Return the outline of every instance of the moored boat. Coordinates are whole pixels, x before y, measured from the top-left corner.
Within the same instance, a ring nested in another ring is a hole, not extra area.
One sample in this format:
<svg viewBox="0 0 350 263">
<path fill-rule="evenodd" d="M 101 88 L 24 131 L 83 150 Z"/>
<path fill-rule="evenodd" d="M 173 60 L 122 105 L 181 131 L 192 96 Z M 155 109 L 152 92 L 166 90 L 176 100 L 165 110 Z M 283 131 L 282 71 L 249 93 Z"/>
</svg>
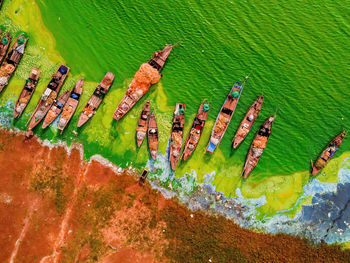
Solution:
<svg viewBox="0 0 350 263">
<path fill-rule="evenodd" d="M 319 173 L 328 163 L 337 151 L 342 143 L 346 135 L 345 131 L 344 131 L 340 134 L 329 143 L 322 153 L 318 158 L 314 165 L 313 164 L 311 160 L 312 168 L 312 175 L 315 175 Z"/>
<path fill-rule="evenodd" d="M 33 67 L 21 93 L 15 105 L 14 112 L 14 118 L 19 118 L 28 104 L 34 92 L 38 82 L 40 74 L 40 70 L 36 68 Z"/>
<path fill-rule="evenodd" d="M 243 170 L 242 175 L 245 178 L 249 177 L 248 176 L 257 164 L 266 146 L 270 136 L 273 122 L 275 117 L 274 116 L 270 116 L 260 127 L 258 132 L 255 137 L 248 152 Z"/>
<path fill-rule="evenodd" d="M 58 129 L 61 130 L 61 134 L 66 127 L 73 116 L 78 106 L 81 94 L 82 94 L 84 82 L 84 79 L 80 79 L 76 84 L 73 89 L 62 111 L 62 115 L 61 116 L 58 125 Z"/>
<path fill-rule="evenodd" d="M 204 102 L 202 102 L 200 106 L 196 116 L 194 120 L 189 133 L 185 144 L 183 153 L 182 158 L 185 161 L 189 158 L 194 151 L 198 144 L 201 136 L 209 113 L 210 105 Z"/>
<path fill-rule="evenodd" d="M 3 61 L 4 57 L 5 57 L 9 47 L 12 39 L 9 33 L 5 33 L 1 38 L 0 43 L 0 66 Z"/>
<path fill-rule="evenodd" d="M 142 186 L 145 184 L 148 173 L 148 171 L 146 170 L 144 170 L 141 175 L 139 179 L 139 185 Z"/>
<path fill-rule="evenodd" d="M 259 96 L 249 109 L 241 122 L 233 139 L 232 148 L 236 149 L 249 133 L 261 110 L 263 103 L 264 98 L 263 96 Z"/>
<path fill-rule="evenodd" d="M 118 121 L 146 94 L 149 89 L 151 85 L 157 83 L 160 79 L 162 75 L 160 73 L 171 51 L 174 46 L 170 45 L 166 45 L 166 47 L 161 51 L 154 53 L 152 59 L 147 63 L 142 64 L 140 68 L 136 73 L 131 83 L 130 84 L 126 93 L 113 114 L 113 118 Z"/>
<path fill-rule="evenodd" d="M 172 170 L 176 171 L 175 170 L 180 156 L 182 145 L 184 131 L 185 117 L 185 108 L 186 108 L 185 104 L 177 103 L 176 108 L 174 113 L 174 117 L 172 127 L 170 142 L 170 148 L 169 159 L 171 166 Z"/>
<path fill-rule="evenodd" d="M 159 137 L 158 132 L 158 128 L 157 124 L 156 119 L 153 113 L 151 113 L 149 117 L 148 124 L 148 141 L 149 151 L 153 159 L 156 160 L 158 151 Z"/>
<path fill-rule="evenodd" d="M 56 99 L 59 92 L 68 74 L 69 68 L 64 65 L 61 65 L 56 73 L 53 75 L 51 80 L 46 88 L 43 93 L 29 121 L 28 129 L 26 135 L 28 138 L 33 134 L 32 129 L 37 126 L 44 117 Z"/>
<path fill-rule="evenodd" d="M 79 118 L 77 127 L 80 127 L 86 123 L 89 119 L 91 119 L 96 112 L 99 106 L 103 100 L 112 84 L 115 76 L 112 72 L 107 72 L 105 76 L 96 88 L 94 92 L 91 96 L 89 100 L 83 110 Z"/>
<path fill-rule="evenodd" d="M 136 130 L 136 134 L 137 146 L 140 147 L 144 139 L 145 139 L 148 128 L 148 120 L 150 113 L 150 103 L 151 102 L 147 101 L 144 106 L 141 112 L 140 116 Z"/>
<path fill-rule="evenodd" d="M 65 104 L 70 96 L 70 93 L 72 93 L 68 90 L 63 93 L 63 94 L 59 96 L 57 100 L 54 101 L 54 102 L 47 113 L 45 117 L 42 125 L 42 129 L 44 129 L 50 125 L 59 115 L 62 111 Z"/>
<path fill-rule="evenodd" d="M 0 68 L 0 91 L 1 93 L 6 86 L 7 86 L 9 81 L 11 77 L 15 71 L 20 61 L 23 56 L 28 39 L 22 34 L 17 38 L 17 39 L 15 43 L 12 46 L 5 60 Z"/>
<path fill-rule="evenodd" d="M 212 153 L 219 145 L 222 139 L 223 138 L 231 120 L 237 105 L 245 83 L 248 77 L 246 77 L 243 84 L 236 82 L 229 93 L 221 109 L 215 122 L 207 148 L 207 152 Z"/>
</svg>

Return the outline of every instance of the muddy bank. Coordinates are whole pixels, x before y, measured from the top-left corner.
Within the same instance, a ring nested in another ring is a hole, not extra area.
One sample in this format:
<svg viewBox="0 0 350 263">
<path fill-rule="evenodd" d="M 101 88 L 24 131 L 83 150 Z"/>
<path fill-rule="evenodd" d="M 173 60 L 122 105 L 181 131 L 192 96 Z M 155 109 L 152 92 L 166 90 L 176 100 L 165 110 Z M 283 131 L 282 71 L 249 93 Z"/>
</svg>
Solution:
<svg viewBox="0 0 350 263">
<path fill-rule="evenodd" d="M 117 174 L 109 167 L 104 166 L 96 161 L 82 162 L 79 150 L 73 149 L 68 153 L 64 147 L 49 148 L 40 144 L 36 139 L 24 140 L 24 136 L 0 130 L 0 247 L 0 262 L 172 262 L 237 262 L 349 262 L 350 251 L 343 251 L 337 246 L 329 246 L 324 244 L 310 245 L 307 240 L 282 234 L 274 235 L 263 234 L 244 229 L 223 217 L 210 216 L 200 212 L 192 212 L 172 199 L 166 199 L 147 184 L 143 187 L 139 186 L 132 172 L 124 171 Z"/>
</svg>

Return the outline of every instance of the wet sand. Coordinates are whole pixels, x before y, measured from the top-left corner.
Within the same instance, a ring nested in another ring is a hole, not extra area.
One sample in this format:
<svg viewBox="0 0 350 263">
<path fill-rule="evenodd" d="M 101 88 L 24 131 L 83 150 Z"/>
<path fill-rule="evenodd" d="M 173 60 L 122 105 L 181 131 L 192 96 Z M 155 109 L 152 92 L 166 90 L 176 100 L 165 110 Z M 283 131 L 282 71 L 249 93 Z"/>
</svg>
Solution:
<svg viewBox="0 0 350 263">
<path fill-rule="evenodd" d="M 325 244 L 311 245 L 307 240 L 282 234 L 274 235 L 264 234 L 241 228 L 232 222 L 224 218 L 191 211 L 180 204 L 174 199 L 165 199 L 159 192 L 154 190 L 147 184 L 142 187 L 138 185 L 136 174 L 126 170 L 117 174 L 110 168 L 96 161 L 86 162 L 81 161 L 81 152 L 77 149 L 72 149 L 69 154 L 64 147 L 50 148 L 39 143 L 35 138 L 26 141 L 23 135 L 0 130 L 0 262 L 104 262 L 211 262 L 261 262 L 349 262 L 350 252 L 341 250 L 339 246 L 330 246 Z"/>
</svg>

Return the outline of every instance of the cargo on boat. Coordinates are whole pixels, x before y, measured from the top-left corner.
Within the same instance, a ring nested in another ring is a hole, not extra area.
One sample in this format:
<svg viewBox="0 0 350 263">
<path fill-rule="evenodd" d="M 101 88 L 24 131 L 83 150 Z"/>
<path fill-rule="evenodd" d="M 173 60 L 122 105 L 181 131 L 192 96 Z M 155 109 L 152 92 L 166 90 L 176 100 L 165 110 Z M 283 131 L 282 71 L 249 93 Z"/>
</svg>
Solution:
<svg viewBox="0 0 350 263">
<path fill-rule="evenodd" d="M 235 150 L 236 149 L 249 133 L 261 110 L 263 103 L 264 98 L 263 96 L 259 96 L 249 109 L 241 122 L 233 139 L 232 146 Z"/>
<path fill-rule="evenodd" d="M 266 146 L 270 136 L 273 122 L 275 117 L 274 116 L 270 116 L 261 126 L 252 143 L 247 155 L 245 164 L 243 170 L 242 175 L 245 178 L 249 177 L 248 176 L 257 164 Z"/>
<path fill-rule="evenodd" d="M 62 111 L 62 115 L 61 116 L 58 125 L 58 129 L 61 130 L 61 134 L 66 127 L 73 116 L 78 106 L 81 94 L 82 94 L 84 82 L 84 79 L 80 79 L 76 84 L 73 89 Z"/>
<path fill-rule="evenodd" d="M 233 115 L 237 105 L 245 83 L 248 77 L 246 77 L 243 84 L 236 82 L 229 93 L 221 109 L 215 122 L 207 148 L 207 152 L 212 153 L 219 145 L 228 127 Z"/>
<path fill-rule="evenodd" d="M 172 170 L 176 171 L 175 170 L 179 159 L 181 151 L 184 132 L 185 118 L 185 108 L 186 108 L 185 104 L 177 103 L 176 108 L 174 113 L 174 117 L 172 127 L 170 142 L 170 148 L 169 159 L 171 166 Z"/>
<path fill-rule="evenodd" d="M 51 80 L 42 95 L 29 121 L 28 129 L 26 135 L 29 138 L 32 134 L 32 129 L 37 126 L 44 117 L 56 99 L 59 92 L 69 72 L 69 68 L 64 65 L 61 65 L 56 73 L 53 75 Z"/>
<path fill-rule="evenodd" d="M 111 86 L 113 82 L 115 76 L 112 72 L 107 72 L 105 76 L 96 88 L 94 92 L 91 96 L 89 100 L 83 110 L 79 118 L 77 127 L 80 127 L 84 125 L 89 119 L 91 119 L 96 112 L 99 106 L 103 100 Z"/>
<path fill-rule="evenodd" d="M 7 34 L 2 35 L 0 43 L 0 65 L 2 64 L 3 60 L 4 59 L 6 55 L 12 39 L 9 33 L 5 33 Z"/>
<path fill-rule="evenodd" d="M 340 134 L 329 143 L 322 153 L 318 158 L 314 165 L 312 163 L 312 175 L 317 175 L 328 163 L 332 158 L 339 148 L 343 141 L 346 135 L 346 131 L 344 131 Z"/>
<path fill-rule="evenodd" d="M 113 114 L 113 118 L 118 121 L 146 94 L 152 84 L 158 83 L 162 75 L 160 73 L 171 51 L 174 46 L 170 45 L 166 45 L 166 47 L 161 51 L 155 52 L 151 60 L 147 63 L 142 64 L 140 68 L 136 73 L 133 80 L 130 84 L 126 93 Z"/>
<path fill-rule="evenodd" d="M 149 151 L 153 160 L 156 160 L 158 151 L 159 137 L 158 132 L 158 128 L 157 124 L 156 119 L 153 113 L 151 113 L 149 117 L 148 126 L 148 141 Z"/>
<path fill-rule="evenodd" d="M 141 112 L 140 116 L 136 130 L 136 134 L 137 146 L 140 147 L 142 143 L 146 136 L 148 129 L 148 121 L 150 113 L 150 103 L 151 102 L 147 101 L 144 106 Z"/>
<path fill-rule="evenodd" d="M 207 118 L 209 113 L 210 105 L 204 102 L 202 102 L 200 106 L 196 116 L 194 120 L 187 138 L 182 156 L 182 159 L 185 161 L 189 158 L 194 151 L 198 144 L 202 134 Z"/>
<path fill-rule="evenodd" d="M 28 104 L 34 92 L 38 82 L 40 74 L 40 70 L 36 68 L 33 67 L 21 93 L 15 105 L 14 112 L 14 118 L 19 118 Z"/>
<path fill-rule="evenodd" d="M 21 34 L 13 45 L 1 67 L 0 68 L 0 91 L 1 93 L 6 86 L 7 86 L 9 81 L 11 77 L 15 71 L 23 56 L 28 39 L 29 38 L 25 38 L 23 34 Z"/>
<path fill-rule="evenodd" d="M 70 95 L 70 91 L 68 90 L 58 97 L 58 99 L 54 101 L 54 102 L 47 113 L 45 117 L 42 125 L 42 129 L 44 129 L 50 125 L 59 115 L 62 111 L 64 106 L 68 99 Z"/>
</svg>

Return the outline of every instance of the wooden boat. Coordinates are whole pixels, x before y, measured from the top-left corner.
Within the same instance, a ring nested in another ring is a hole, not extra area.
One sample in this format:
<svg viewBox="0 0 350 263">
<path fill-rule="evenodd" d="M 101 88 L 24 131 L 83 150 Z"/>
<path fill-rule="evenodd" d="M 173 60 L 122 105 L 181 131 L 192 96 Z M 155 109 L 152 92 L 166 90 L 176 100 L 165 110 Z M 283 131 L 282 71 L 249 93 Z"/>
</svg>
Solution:
<svg viewBox="0 0 350 263">
<path fill-rule="evenodd" d="M 249 177 L 248 176 L 257 164 L 266 146 L 271 133 L 272 125 L 275 117 L 274 116 L 270 116 L 261 126 L 252 143 L 247 155 L 246 161 L 243 170 L 242 175 L 245 178 Z"/>
<path fill-rule="evenodd" d="M 38 82 L 40 74 L 40 70 L 36 68 L 33 67 L 21 93 L 15 105 L 14 112 L 14 118 L 19 118 L 28 104 L 34 92 Z"/>
<path fill-rule="evenodd" d="M 148 143 L 149 149 L 151 156 L 154 160 L 156 160 L 158 151 L 158 146 L 159 140 L 158 129 L 156 119 L 153 113 L 151 113 L 149 117 L 148 124 Z"/>
<path fill-rule="evenodd" d="M 61 116 L 58 125 L 58 129 L 61 130 L 61 134 L 65 128 L 66 127 L 73 116 L 76 110 L 79 103 L 80 97 L 82 93 L 83 89 L 84 79 L 80 79 L 76 84 L 71 93 L 62 111 L 62 115 Z"/>
<path fill-rule="evenodd" d="M 157 83 L 160 79 L 162 75 L 160 73 L 171 51 L 174 46 L 170 45 L 166 45 L 162 51 L 154 53 L 152 59 L 147 63 L 142 64 L 140 68 L 136 74 L 135 74 L 134 78 L 130 84 L 126 93 L 113 114 L 113 118 L 118 121 L 136 104 L 149 89 L 151 85 Z"/>
<path fill-rule="evenodd" d="M 176 108 L 175 110 L 170 141 L 170 154 L 169 158 L 171 165 L 172 170 L 176 171 L 175 170 L 180 156 L 182 145 L 184 131 L 185 117 L 185 108 L 186 108 L 185 104 L 176 103 Z"/>
<path fill-rule="evenodd" d="M 5 57 L 9 47 L 12 39 L 9 33 L 5 33 L 1 38 L 0 45 L 0 66 L 3 61 L 4 57 Z"/>
<path fill-rule="evenodd" d="M 27 138 L 33 135 L 32 129 L 37 126 L 44 117 L 56 99 L 59 92 L 69 72 L 69 68 L 64 65 L 61 65 L 56 73 L 53 75 L 51 80 L 42 95 L 29 121 L 28 129 L 26 134 Z"/>
<path fill-rule="evenodd" d="M 198 144 L 204 128 L 204 126 L 206 122 L 210 107 L 208 103 L 202 102 L 200 106 L 196 116 L 194 120 L 189 133 L 185 144 L 183 153 L 182 158 L 185 162 L 187 160 L 194 151 Z"/>
<path fill-rule="evenodd" d="M 148 171 L 146 170 L 144 170 L 141 175 L 139 179 L 139 185 L 142 186 L 144 185 L 148 174 Z"/>
<path fill-rule="evenodd" d="M 9 81 L 11 77 L 15 71 L 24 53 L 28 38 L 24 38 L 23 34 L 18 37 L 16 41 L 11 48 L 5 60 L 0 68 L 0 93 L 7 86 Z"/>
<path fill-rule="evenodd" d="M 44 129 L 48 127 L 59 115 L 62 111 L 65 104 L 70 96 L 71 91 L 67 90 L 56 100 L 54 102 L 47 113 L 45 117 L 42 125 L 42 129 Z"/>
<path fill-rule="evenodd" d="M 113 82 L 115 76 L 112 72 L 107 72 L 105 76 L 97 87 L 84 108 L 79 118 L 77 127 L 80 127 L 86 123 L 89 119 L 91 119 L 96 112 L 99 106 L 103 100 Z"/>
<path fill-rule="evenodd" d="M 263 103 L 264 98 L 263 96 L 259 96 L 249 109 L 241 122 L 233 139 L 232 148 L 236 149 L 249 133 L 261 110 Z"/>
<path fill-rule="evenodd" d="M 311 159 L 312 169 L 312 175 L 316 175 L 317 174 L 325 167 L 332 158 L 339 148 L 343 141 L 346 135 L 346 131 L 344 131 L 340 134 L 330 142 L 314 164 L 313 164 Z"/>
<path fill-rule="evenodd" d="M 141 112 L 140 116 L 136 130 L 136 134 L 137 144 L 139 148 L 146 136 L 148 129 L 148 120 L 150 113 L 150 103 L 151 102 L 147 101 L 144 106 Z"/>
<path fill-rule="evenodd" d="M 248 77 L 246 77 L 243 84 L 236 82 L 229 93 L 219 113 L 214 125 L 209 142 L 207 148 L 207 152 L 212 153 L 219 145 L 228 127 L 233 115 L 239 100 L 241 93 L 242 93 L 244 84 Z"/>
</svg>

